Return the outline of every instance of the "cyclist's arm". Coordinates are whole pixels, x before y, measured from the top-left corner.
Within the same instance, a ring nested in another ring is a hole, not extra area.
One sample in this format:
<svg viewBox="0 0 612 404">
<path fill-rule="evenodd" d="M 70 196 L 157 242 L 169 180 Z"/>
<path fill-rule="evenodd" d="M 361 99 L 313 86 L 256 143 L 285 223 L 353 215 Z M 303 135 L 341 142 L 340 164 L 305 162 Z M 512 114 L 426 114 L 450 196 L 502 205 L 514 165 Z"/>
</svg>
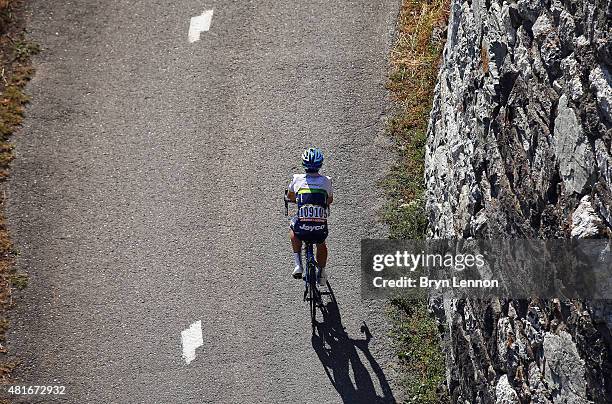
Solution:
<svg viewBox="0 0 612 404">
<path fill-rule="evenodd" d="M 328 194 L 327 201 L 327 205 L 328 205 L 332 204 L 333 200 L 333 188 L 332 181 L 330 177 L 328 177 L 329 179 L 329 187 L 327 190 Z"/>
<path fill-rule="evenodd" d="M 286 197 L 288 201 L 295 203 L 296 201 L 295 183 L 296 179 L 296 175 L 294 175 L 293 178 L 289 184 L 286 191 Z"/>
</svg>

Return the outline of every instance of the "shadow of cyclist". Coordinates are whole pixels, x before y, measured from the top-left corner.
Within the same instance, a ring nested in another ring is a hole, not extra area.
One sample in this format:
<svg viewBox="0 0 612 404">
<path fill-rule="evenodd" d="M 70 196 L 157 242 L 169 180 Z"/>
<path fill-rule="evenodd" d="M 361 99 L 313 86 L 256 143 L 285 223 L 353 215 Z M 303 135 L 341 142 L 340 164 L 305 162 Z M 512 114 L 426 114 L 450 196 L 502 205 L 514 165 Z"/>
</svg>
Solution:
<svg viewBox="0 0 612 404">
<path fill-rule="evenodd" d="M 344 403 L 366 403 L 370 404 L 381 403 L 395 403 L 396 401 L 382 369 L 370 352 L 368 346 L 371 339 L 370 331 L 364 321 L 361 331 L 364 335 L 365 339 L 354 339 L 349 337 L 342 324 L 340 314 L 336 300 L 332 295 L 332 301 L 326 304 L 323 312 L 324 322 L 317 325 L 317 335 L 312 335 L 312 345 L 320 360 L 330 381 L 341 397 Z M 361 361 L 358 351 L 362 352 L 370 366 L 371 372 Z M 374 382 L 374 376 L 378 382 L 382 391 L 382 396 L 378 395 Z M 352 369 L 353 378 L 350 377 Z"/>
</svg>

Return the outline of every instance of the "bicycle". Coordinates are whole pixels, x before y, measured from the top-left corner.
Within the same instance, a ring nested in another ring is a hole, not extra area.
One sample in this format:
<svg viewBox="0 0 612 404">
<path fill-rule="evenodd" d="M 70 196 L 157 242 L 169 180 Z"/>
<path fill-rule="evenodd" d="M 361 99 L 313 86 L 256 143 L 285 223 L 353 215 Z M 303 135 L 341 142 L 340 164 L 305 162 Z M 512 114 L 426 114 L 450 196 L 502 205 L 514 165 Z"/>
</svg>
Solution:
<svg viewBox="0 0 612 404">
<path fill-rule="evenodd" d="M 309 241 L 304 241 L 303 252 L 306 264 L 306 270 L 303 278 L 305 289 L 303 295 L 303 301 L 308 301 L 310 310 L 312 330 L 313 335 L 315 334 L 315 330 L 318 323 L 316 319 L 316 314 L 317 308 L 324 309 L 322 298 L 322 295 L 330 295 L 331 288 L 328 281 L 325 282 L 328 289 L 327 293 L 319 290 L 319 271 L 317 271 L 316 260 L 315 261 L 313 242 Z M 285 216 L 289 216 L 288 207 L 289 203 L 294 203 L 287 198 L 287 192 L 285 192 L 284 203 L 285 201 Z"/>
</svg>

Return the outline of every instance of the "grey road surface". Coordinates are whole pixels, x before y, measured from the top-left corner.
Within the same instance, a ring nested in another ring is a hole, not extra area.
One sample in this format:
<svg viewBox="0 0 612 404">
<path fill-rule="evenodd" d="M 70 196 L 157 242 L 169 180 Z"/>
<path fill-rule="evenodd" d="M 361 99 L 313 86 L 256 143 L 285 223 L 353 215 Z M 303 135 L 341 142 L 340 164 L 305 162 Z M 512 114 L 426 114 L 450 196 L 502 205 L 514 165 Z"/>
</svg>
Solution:
<svg viewBox="0 0 612 404">
<path fill-rule="evenodd" d="M 362 301 L 359 294 L 359 239 L 386 235 L 376 213 L 383 202 L 376 184 L 388 165 L 383 129 L 387 105 L 385 88 L 386 61 L 399 4 L 397 0 L 230 1 L 92 0 L 68 1 L 31 0 L 29 31 L 45 50 L 36 62 L 37 73 L 28 90 L 33 99 L 24 128 L 16 138 L 16 159 L 7 192 L 11 230 L 20 253 L 18 268 L 31 276 L 14 312 L 8 346 L 22 362 L 15 376 L 25 385 L 65 385 L 67 393 L 57 401 L 76 403 L 372 403 L 398 401 L 388 326 L 380 302 Z M 301 149 L 319 144 L 327 154 L 325 173 L 333 177 L 336 191 L 331 220 L 329 272 L 340 310 L 331 307 L 328 324 L 320 330 L 328 341 L 311 336 L 307 306 L 301 301 L 302 283 L 289 277 L 292 265 L 281 195 L 298 163 Z M 201 319 L 204 342 L 189 365 L 182 359 L 181 332 Z M 213 8 L 211 28 L 194 44 L 187 41 L 190 18 Z M 26 397 L 23 402 L 50 402 L 52 397 Z M 360 330 L 364 322 L 370 328 L 371 338 Z"/>
</svg>

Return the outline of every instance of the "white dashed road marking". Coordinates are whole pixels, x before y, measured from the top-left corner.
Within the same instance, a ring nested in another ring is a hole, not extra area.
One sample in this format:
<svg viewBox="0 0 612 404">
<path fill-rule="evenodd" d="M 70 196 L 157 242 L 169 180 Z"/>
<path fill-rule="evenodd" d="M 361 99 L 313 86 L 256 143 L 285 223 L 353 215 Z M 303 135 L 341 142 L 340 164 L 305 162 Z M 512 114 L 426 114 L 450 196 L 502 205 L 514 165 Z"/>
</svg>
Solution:
<svg viewBox="0 0 612 404">
<path fill-rule="evenodd" d="M 182 341 L 183 349 L 183 357 L 188 365 L 196 356 L 195 349 L 203 345 L 203 340 L 201 320 L 193 323 L 189 328 L 181 332 Z"/>
<path fill-rule="evenodd" d="M 200 36 L 201 32 L 208 31 L 210 27 L 213 14 L 213 10 L 205 10 L 201 15 L 191 18 L 189 30 L 188 37 L 189 42 L 192 43 L 200 40 Z"/>
</svg>

